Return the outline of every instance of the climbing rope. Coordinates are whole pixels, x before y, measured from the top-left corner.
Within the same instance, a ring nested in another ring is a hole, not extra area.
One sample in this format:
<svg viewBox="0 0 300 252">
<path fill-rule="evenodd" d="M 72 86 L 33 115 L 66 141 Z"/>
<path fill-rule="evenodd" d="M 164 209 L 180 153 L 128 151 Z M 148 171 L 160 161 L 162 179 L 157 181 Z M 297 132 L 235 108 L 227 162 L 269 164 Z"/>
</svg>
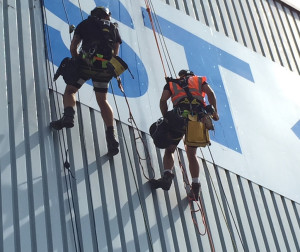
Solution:
<svg viewBox="0 0 300 252">
<path fill-rule="evenodd" d="M 246 251 L 240 232 L 238 228 L 234 217 L 231 209 L 223 186 L 221 182 L 221 178 L 220 177 L 219 172 L 217 172 L 217 166 L 214 160 L 211 150 L 211 149 L 208 145 L 208 148 L 212 162 L 213 166 L 216 171 L 217 177 L 220 182 L 220 185 L 221 191 L 224 197 L 230 213 L 232 219 L 237 233 L 242 246 L 244 251 Z M 225 215 L 224 210 L 221 206 L 221 202 L 218 196 L 216 188 L 213 182 L 212 177 L 208 169 L 207 168 L 210 179 L 212 185 L 219 205 L 224 219 L 231 238 L 232 243 L 235 250 L 236 251 L 238 251 L 236 242 L 235 241 L 233 234 L 230 229 L 228 220 L 227 219 Z M 202 151 L 202 155 L 204 159 L 203 153 Z"/>
<path fill-rule="evenodd" d="M 74 244 L 75 250 L 81 252 L 82 248 L 81 239 L 79 234 L 78 219 L 77 212 L 75 209 L 74 194 L 73 190 L 72 181 L 76 180 L 72 172 L 70 164 L 68 160 L 68 150 L 66 141 L 65 137 L 66 133 L 66 129 L 57 132 L 60 153 L 63 164 L 64 177 L 68 202 L 68 205 L 70 213 L 71 224 Z M 62 116 L 61 112 L 56 109 L 60 107 L 56 81 L 52 83 L 53 77 L 51 73 L 55 72 L 53 64 L 47 64 L 48 69 L 47 73 L 49 82 L 48 83 L 50 96 L 52 96 L 54 100 L 54 113 L 56 116 L 56 118 L 60 118 Z M 45 43 L 49 45 L 46 50 L 46 55 L 49 60 L 53 62 L 53 55 L 51 42 L 48 27 L 48 23 L 47 16 L 45 8 L 44 0 L 42 0 L 43 12 L 44 29 L 45 39 Z M 65 14 L 68 25 L 70 26 L 69 18 L 66 9 L 65 5 L 64 0 L 62 0 L 62 4 Z M 52 65 L 52 69 L 50 69 L 50 65 Z M 71 33 L 70 35 L 70 42 L 71 40 Z"/>
<path fill-rule="evenodd" d="M 67 191 L 68 201 L 68 205 L 70 210 L 71 222 L 73 233 L 74 245 L 76 251 L 82 251 L 80 239 L 77 224 L 76 218 L 76 214 L 73 197 L 73 192 L 72 187 L 71 178 L 75 179 L 72 173 L 70 168 L 70 164 L 68 161 L 68 154 L 67 145 L 65 140 L 63 131 L 58 131 L 58 137 L 60 145 L 60 150 L 64 164 L 65 179 Z M 135 147 L 138 154 L 139 159 L 139 163 L 142 168 L 144 177 L 149 180 L 150 178 L 146 175 L 142 164 L 142 160 L 150 160 L 149 164 L 153 174 L 152 176 L 155 176 L 153 167 L 152 167 L 149 153 L 144 140 L 140 131 L 137 126 L 131 111 L 128 101 L 121 83 L 121 79 L 118 79 L 118 83 L 121 90 L 125 98 L 129 111 L 130 116 L 128 120 L 132 124 L 133 128 L 137 128 L 138 136 L 135 140 Z M 148 222 L 147 224 L 146 212 L 142 203 L 141 195 L 138 188 L 137 179 L 135 175 L 133 169 L 133 165 L 129 153 L 128 146 L 126 141 L 124 132 L 122 126 L 121 126 L 123 137 L 126 147 L 136 187 L 139 200 L 143 214 L 146 230 L 149 241 L 150 246 L 152 251 L 154 251 L 150 228 Z M 47 36 L 46 41 L 48 41 L 49 53 L 48 58 L 53 62 L 52 50 L 51 41 L 49 35 L 48 27 L 46 25 L 45 33 Z M 138 151 L 137 146 L 137 140 L 141 140 L 145 148 L 146 156 L 145 158 L 142 158 Z M 57 103 L 59 108 L 59 102 L 57 89 L 56 82 L 54 84 L 50 81 L 49 89 L 50 88 L 55 91 L 56 95 L 54 98 L 55 103 Z M 67 22 L 69 26 L 71 25 L 69 21 L 68 14 L 66 7 L 63 0 L 62 0 L 62 4 L 66 17 Z M 86 145 L 84 140 L 83 131 L 82 127 L 78 127 L 80 128 L 80 138 L 83 139 L 83 148 L 86 153 Z M 61 117 L 61 113 L 57 111 L 56 106 L 55 106 L 55 113 L 57 117 Z M 80 1 L 78 0 L 78 4 L 80 9 L 82 20 L 83 16 Z M 44 14 L 45 24 L 47 25 L 47 18 L 45 8 L 44 9 Z M 48 68 L 48 73 L 54 72 L 54 67 L 52 63 L 52 72 Z M 96 227 L 95 230 L 95 238 L 97 239 Z M 80 104 L 80 98 L 78 92 L 78 101 Z M 52 80 L 52 75 L 47 79 Z M 90 180 L 86 182 L 90 185 Z M 91 205 L 93 206 L 92 198 L 91 200 Z M 70 34 L 70 42 L 71 40 L 71 32 Z M 114 91 L 113 93 L 114 99 L 115 99 Z M 75 214 L 73 218 L 72 212 Z M 119 117 L 120 119 L 119 110 L 118 112 Z M 81 120 L 81 126 L 83 123 Z M 90 176 L 87 176 L 88 180 Z M 68 181 L 67 176 L 70 179 Z M 97 240 L 95 244 L 98 244 Z M 68 172 L 68 176 L 67 175 L 66 172 Z M 117 103 L 116 106 L 118 108 Z M 43 4 L 44 7 L 44 1 Z M 95 218 L 94 221 L 95 224 Z"/>
<path fill-rule="evenodd" d="M 192 219 L 194 224 L 200 235 L 205 235 L 207 232 L 209 239 L 210 245 L 213 252 L 215 251 L 211 233 L 208 227 L 205 217 L 204 209 L 201 197 L 199 197 L 199 202 L 196 201 L 197 207 L 199 209 L 195 210 L 193 209 L 193 205 L 191 200 L 189 200 L 189 203 L 191 214 Z M 157 39 L 155 27 L 159 27 L 158 28 L 162 37 L 164 37 L 161 29 L 159 25 L 158 26 L 159 22 L 157 16 L 155 13 L 151 0 L 145 0 L 146 7 L 149 17 L 151 25 L 155 39 L 158 50 L 163 68 L 164 69 L 165 77 L 167 77 L 166 70 L 165 71 L 164 61 L 162 58 L 161 50 Z M 179 154 L 178 149 L 177 147 L 176 150 L 179 165 L 183 175 L 183 180 L 185 185 L 185 189 L 188 185 L 191 191 L 191 186 L 189 182 L 188 183 L 188 178 L 184 168 L 183 167 Z M 205 228 L 205 232 L 201 233 L 198 225 L 196 220 L 193 215 L 193 214 L 197 212 L 200 212 L 202 217 L 202 222 Z M 168 59 L 165 59 L 166 62 L 170 62 L 170 65 L 173 66 L 171 58 L 169 52 L 168 55 Z M 156 20 L 157 26 L 155 26 L 153 20 L 151 12 L 153 12 Z M 168 47 L 164 44 L 163 43 L 163 48 L 167 48 Z M 175 72 L 174 69 L 173 67 L 173 72 Z M 167 53 L 169 51 L 166 49 Z M 171 72 L 170 69 L 169 67 L 169 71 Z"/>
<path fill-rule="evenodd" d="M 142 212 L 147 235 L 151 247 L 151 251 L 154 251 L 153 243 L 151 235 L 151 232 L 148 221 L 147 222 L 146 211 L 142 203 L 142 199 L 137 180 L 134 170 L 133 162 L 132 161 L 130 156 L 129 149 L 126 139 L 126 138 L 122 125 L 121 126 L 121 130 L 122 136 L 124 140 L 126 151 L 129 161 L 134 181 Z M 129 120 L 134 123 L 135 127 L 131 128 L 136 128 L 139 135 L 139 137 L 135 139 L 135 146 L 137 153 L 139 153 L 137 149 L 137 139 L 141 139 L 144 145 L 145 146 L 146 146 L 141 135 L 140 131 L 136 126 L 136 124 L 131 112 L 129 104 L 122 85 L 120 77 L 117 77 L 118 85 L 125 98 L 129 111 L 130 116 Z M 111 87 L 112 92 L 114 101 L 116 107 L 117 113 L 120 122 L 120 114 L 116 99 L 114 90 L 113 85 L 110 85 Z M 139 163 L 142 168 L 143 174 L 145 178 L 149 180 L 149 179 L 145 174 L 144 169 L 141 163 L 141 159 L 139 154 Z M 155 176 L 153 168 L 151 164 L 151 170 L 153 171 L 153 175 Z M 147 148 L 145 150 L 147 151 L 147 155 L 149 155 Z"/>
<path fill-rule="evenodd" d="M 205 235 L 207 232 L 212 252 L 215 251 L 212 236 L 207 223 L 205 216 L 204 209 L 204 205 L 200 194 L 199 201 L 200 202 L 196 202 L 197 208 L 195 211 L 193 206 L 192 201 L 189 200 L 189 204 L 192 218 L 194 224 L 200 235 Z M 158 50 L 162 66 L 163 66 L 165 77 L 167 77 L 163 59 L 157 37 L 155 27 L 158 27 L 159 32 L 163 38 L 164 37 L 158 21 L 157 16 L 154 10 L 151 0 L 145 0 L 146 7 L 149 17 L 154 36 L 155 40 Z M 183 166 L 179 155 L 178 148 L 176 149 L 179 165 L 183 175 L 183 179 L 186 189 L 188 186 L 191 191 L 191 186 L 188 181 L 188 177 L 185 170 Z M 202 222 L 205 228 L 205 231 L 201 233 L 200 229 L 194 216 L 192 215 L 197 212 L 200 212 L 202 217 Z M 226 197 L 224 189 L 222 191 L 226 200 L 232 218 L 241 243 L 245 251 L 245 249 L 240 233 L 238 229 L 234 218 Z M 237 246 L 234 240 L 233 235 L 229 227 L 228 222 L 225 215 L 223 214 L 232 242 L 235 251 L 237 251 Z M 173 66 L 171 58 L 169 53 L 167 53 L 168 59 L 164 53 L 166 63 L 170 62 L 170 65 Z M 151 12 L 154 13 L 154 19 L 157 25 L 154 24 Z M 162 48 L 167 48 L 165 43 L 161 43 Z M 222 213 L 224 212 L 221 204 L 219 201 L 219 205 L 221 209 Z M 212 179 L 210 179 L 211 183 L 215 189 L 214 183 Z M 209 147 L 210 154 L 212 159 L 213 160 L 213 156 Z M 216 169 L 216 165 L 213 161 L 215 169 Z M 168 63 L 169 70 L 171 73 L 170 68 Z M 173 72 L 175 72 L 174 69 L 173 67 Z M 216 194 L 216 195 L 218 199 L 218 195 Z M 169 51 L 166 49 L 167 52 Z"/>
</svg>

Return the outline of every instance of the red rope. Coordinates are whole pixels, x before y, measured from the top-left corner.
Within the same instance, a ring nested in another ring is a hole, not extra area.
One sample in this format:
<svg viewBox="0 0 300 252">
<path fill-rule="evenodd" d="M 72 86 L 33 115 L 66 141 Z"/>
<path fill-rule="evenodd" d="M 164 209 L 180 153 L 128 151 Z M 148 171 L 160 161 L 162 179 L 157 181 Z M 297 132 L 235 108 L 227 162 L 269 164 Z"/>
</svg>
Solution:
<svg viewBox="0 0 300 252">
<path fill-rule="evenodd" d="M 211 251 L 214 252 L 215 250 L 214 245 L 211 234 L 206 222 L 203 204 L 201 197 L 199 197 L 199 202 L 196 201 L 198 208 L 197 210 L 193 210 L 193 205 L 191 200 L 189 200 L 189 203 L 191 214 L 192 219 L 194 224 L 200 235 L 205 235 L 207 232 L 211 248 Z M 156 33 L 150 9 L 148 2 L 150 1 L 146 0 L 145 1 L 146 9 L 148 13 L 150 21 L 154 36 L 157 47 L 162 65 L 164 72 L 166 78 L 167 76 L 161 52 Z M 202 218 L 202 222 L 206 230 L 202 234 L 200 231 L 197 221 L 193 215 L 193 214 L 197 212 L 200 211 Z M 191 189 L 191 186 L 188 182 L 188 184 L 184 181 L 188 181 L 188 178 L 186 173 L 183 167 L 178 153 L 178 149 L 176 149 L 179 163 L 183 176 L 184 184 L 185 182 L 185 187 L 188 185 Z"/>
<path fill-rule="evenodd" d="M 203 202 L 200 193 L 199 198 L 199 202 L 197 201 L 195 201 L 197 206 L 197 210 L 193 209 L 193 201 L 189 199 L 189 204 L 191 215 L 192 220 L 198 232 L 201 236 L 203 236 L 207 233 L 208 236 L 211 249 L 212 252 L 215 252 L 214 244 L 213 241 L 212 236 L 207 224 L 205 215 Z M 188 177 L 185 170 L 183 166 L 177 148 L 177 155 L 179 163 L 180 168 L 183 176 L 183 181 L 185 185 L 185 187 L 186 189 L 188 185 L 191 191 L 192 190 L 191 186 L 189 182 Z M 195 217 L 194 214 L 198 213 L 196 212 L 200 212 L 201 214 L 202 222 L 204 226 L 205 229 L 204 232 L 201 232 L 199 226 Z"/>
<path fill-rule="evenodd" d="M 147 0 L 145 0 L 146 9 L 148 13 L 149 17 L 149 18 L 151 25 L 155 40 L 159 54 L 163 69 L 165 76 L 166 78 L 167 76 L 167 75 L 165 67 L 162 56 L 160 48 L 157 37 L 155 28 L 151 13 L 151 11 Z"/>
</svg>

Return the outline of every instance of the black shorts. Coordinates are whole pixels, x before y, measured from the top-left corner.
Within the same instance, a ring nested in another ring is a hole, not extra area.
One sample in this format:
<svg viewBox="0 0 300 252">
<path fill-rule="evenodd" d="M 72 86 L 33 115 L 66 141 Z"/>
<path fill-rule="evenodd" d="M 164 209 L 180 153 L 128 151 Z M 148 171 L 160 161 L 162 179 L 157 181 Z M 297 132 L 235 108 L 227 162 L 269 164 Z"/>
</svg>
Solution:
<svg viewBox="0 0 300 252">
<path fill-rule="evenodd" d="M 177 146 L 182 139 L 185 134 L 185 133 L 180 132 L 176 131 L 169 130 L 169 133 L 168 131 L 171 140 L 170 141 L 171 145 L 175 145 Z"/>
<path fill-rule="evenodd" d="M 97 61 L 92 64 L 94 65 L 90 65 L 85 62 L 85 61 L 81 59 L 77 59 L 79 62 L 78 68 L 78 72 L 73 74 L 75 74 L 76 75 L 76 79 L 72 78 L 74 80 L 67 80 L 65 79 L 66 84 L 69 85 L 73 86 L 79 89 L 87 80 L 91 79 L 93 84 L 94 90 L 96 92 L 107 93 L 108 91 L 109 83 L 111 80 L 113 76 L 111 72 L 107 69 L 106 65 L 106 61 Z"/>
</svg>

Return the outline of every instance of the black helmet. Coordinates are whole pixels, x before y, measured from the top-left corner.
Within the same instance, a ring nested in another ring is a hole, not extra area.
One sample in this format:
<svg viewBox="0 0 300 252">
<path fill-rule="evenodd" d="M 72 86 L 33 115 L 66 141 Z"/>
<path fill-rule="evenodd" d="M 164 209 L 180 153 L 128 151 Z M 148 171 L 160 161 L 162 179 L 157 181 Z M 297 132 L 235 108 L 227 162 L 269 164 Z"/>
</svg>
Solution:
<svg viewBox="0 0 300 252">
<path fill-rule="evenodd" d="M 108 8 L 100 6 L 95 8 L 91 11 L 91 16 L 94 16 L 101 19 L 106 17 L 110 15 L 111 13 Z"/>
<path fill-rule="evenodd" d="M 179 71 L 178 76 L 181 77 L 187 76 L 190 75 L 194 75 L 194 73 L 192 71 L 183 69 Z"/>
</svg>

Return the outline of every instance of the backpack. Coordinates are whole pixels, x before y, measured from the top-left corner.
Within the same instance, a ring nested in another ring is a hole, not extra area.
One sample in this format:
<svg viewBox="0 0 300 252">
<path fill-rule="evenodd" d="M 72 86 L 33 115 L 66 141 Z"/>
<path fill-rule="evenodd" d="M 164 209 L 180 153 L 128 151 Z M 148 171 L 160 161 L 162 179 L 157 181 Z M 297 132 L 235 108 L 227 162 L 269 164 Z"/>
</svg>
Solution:
<svg viewBox="0 0 300 252">
<path fill-rule="evenodd" d="M 90 42 L 89 44 L 82 48 L 83 51 L 90 54 L 89 56 L 94 56 L 97 54 L 102 54 L 104 58 L 109 59 L 112 57 L 115 43 L 116 43 L 117 35 L 117 24 L 111 22 L 111 21 L 103 19 L 100 19 L 93 16 L 91 16 L 87 19 L 96 26 L 97 30 L 96 31 L 98 36 L 95 36 L 95 40 Z"/>
</svg>

